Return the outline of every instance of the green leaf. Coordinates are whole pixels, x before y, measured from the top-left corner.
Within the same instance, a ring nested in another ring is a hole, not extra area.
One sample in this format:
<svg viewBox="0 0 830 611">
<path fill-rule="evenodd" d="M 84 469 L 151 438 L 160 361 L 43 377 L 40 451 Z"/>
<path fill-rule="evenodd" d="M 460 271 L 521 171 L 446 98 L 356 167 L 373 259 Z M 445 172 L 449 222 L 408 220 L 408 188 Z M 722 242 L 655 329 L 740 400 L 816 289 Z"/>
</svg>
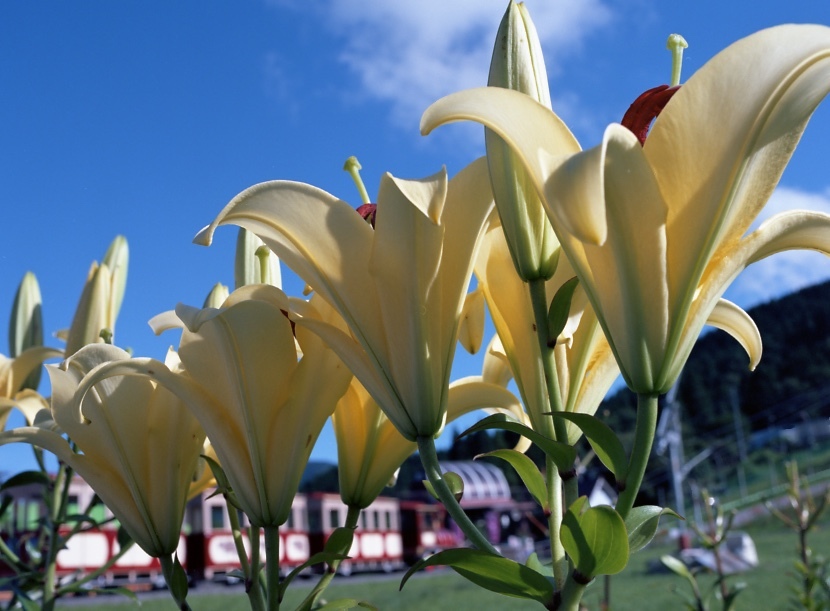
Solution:
<svg viewBox="0 0 830 611">
<path fill-rule="evenodd" d="M 587 497 L 582 496 L 573 503 L 564 516 L 560 538 L 564 548 L 571 558 L 578 572 L 590 580 L 601 574 L 614 574 L 623 570 L 627 564 L 629 556 L 628 536 L 623 519 L 614 509 L 608 506 L 588 507 Z"/>
<path fill-rule="evenodd" d="M 118 527 L 116 538 L 120 549 L 124 549 L 124 548 L 133 544 L 133 540 L 129 534 L 122 525 Z"/>
<path fill-rule="evenodd" d="M 12 506 L 14 499 L 11 495 L 5 495 L 0 498 L 0 521 L 8 510 L 8 508 Z"/>
<path fill-rule="evenodd" d="M 40 471 L 31 470 L 18 473 L 4 481 L 2 485 L 0 485 L 0 493 L 15 487 L 33 484 L 40 485 L 47 487 L 51 485 L 51 480 L 46 474 Z"/>
<path fill-rule="evenodd" d="M 660 557 L 661 563 L 674 573 L 688 580 L 691 583 L 695 585 L 696 581 L 693 575 L 682 561 L 670 555 L 664 555 Z"/>
<path fill-rule="evenodd" d="M 354 529 L 346 527 L 337 527 L 331 534 L 325 544 L 324 551 L 332 554 L 343 555 L 348 554 L 351 548 L 354 538 Z"/>
<path fill-rule="evenodd" d="M 293 569 L 280 584 L 281 598 L 294 578 L 307 568 L 317 564 L 328 563 L 338 560 L 344 560 L 350 557 L 346 555 L 324 551 L 315 554 L 302 564 Z M 244 579 L 244 575 L 240 572 L 239 576 Z"/>
<path fill-rule="evenodd" d="M 572 446 L 553 440 L 514 420 L 505 414 L 494 414 L 483 419 L 459 435 L 459 438 L 478 431 L 497 429 L 515 432 L 525 437 L 538 446 L 554 463 L 560 471 L 566 472 L 572 470 L 576 457 L 576 451 Z"/>
<path fill-rule="evenodd" d="M 734 588 L 729 593 L 723 601 L 723 611 L 732 611 L 733 608 L 734 610 L 735 600 L 737 597 L 746 587 L 746 583 L 741 582 L 735 584 Z"/>
<path fill-rule="evenodd" d="M 572 299 L 574 292 L 578 286 L 579 282 L 577 277 L 573 277 L 560 286 L 553 298 L 548 313 L 548 334 L 547 341 L 548 347 L 553 348 L 556 344 L 557 339 L 564 329 L 567 323 L 570 312 Z"/>
<path fill-rule="evenodd" d="M 464 488 L 464 483 L 462 478 L 456 473 L 448 471 L 442 474 L 442 478 L 450 490 L 457 501 L 460 502 L 463 496 Z M 422 480 L 425 487 L 431 496 L 440 501 L 439 497 L 431 483 L 427 480 Z"/>
<path fill-rule="evenodd" d="M 418 562 L 409 569 L 403 578 L 400 586 L 401 590 L 408 579 L 418 570 L 431 566 L 448 566 L 473 583 L 492 592 L 514 597 L 535 600 L 551 609 L 554 595 L 553 585 L 547 578 L 530 568 L 500 556 L 485 551 L 469 548 L 461 548 L 442 551 Z"/>
<path fill-rule="evenodd" d="M 188 579 L 185 571 L 176 554 L 174 552 L 172 566 L 172 575 L 166 577 L 170 591 L 173 597 L 178 603 L 182 603 L 186 600 L 188 592 Z"/>
<path fill-rule="evenodd" d="M 554 578 L 553 568 L 552 564 L 546 564 L 540 561 L 537 554 L 538 553 L 534 552 L 526 559 L 525 565 L 538 573 L 550 578 Z"/>
<path fill-rule="evenodd" d="M 523 453 L 512 449 L 499 449 L 475 457 L 477 458 L 490 456 L 503 459 L 511 465 L 520 477 L 528 491 L 544 510 L 549 513 L 549 505 L 547 495 L 547 487 L 545 483 L 544 478 L 539 470 L 531 459 Z"/>
<path fill-rule="evenodd" d="M 20 605 L 24 611 L 40 611 L 41 607 L 38 603 L 25 596 L 18 594 L 17 600 Z"/>
<path fill-rule="evenodd" d="M 328 602 L 319 607 L 316 607 L 316 611 L 329 610 L 341 610 L 351 609 L 359 607 L 371 609 L 377 611 L 377 608 L 365 601 L 361 601 L 356 599 L 345 599 L 339 599 Z"/>
<path fill-rule="evenodd" d="M 664 508 L 649 505 L 645 506 L 636 507 L 631 510 L 625 520 L 625 524 L 628 535 L 630 553 L 637 552 L 646 546 L 653 538 L 657 531 L 659 523 L 660 516 L 667 515 L 675 517 L 682 520 L 681 516 L 669 508 Z"/>
<path fill-rule="evenodd" d="M 219 463 L 208 455 L 202 454 L 201 456 L 207 463 L 217 483 L 216 490 L 211 496 L 222 493 L 231 505 L 241 510 L 241 508 L 228 479 L 223 469 Z"/>
<path fill-rule="evenodd" d="M 136 602 L 140 602 L 139 601 L 137 594 L 133 591 L 125 587 L 119 586 L 115 586 L 111 587 L 107 587 L 106 589 L 95 589 L 91 591 L 109 594 L 112 593 L 121 595 L 131 599 Z"/>
<path fill-rule="evenodd" d="M 571 422 L 581 430 L 599 459 L 614 475 L 617 481 L 624 481 L 628 470 L 628 460 L 623 445 L 611 428 L 594 415 L 582 413 L 562 412 L 553 412 L 552 416 L 562 418 Z"/>
</svg>

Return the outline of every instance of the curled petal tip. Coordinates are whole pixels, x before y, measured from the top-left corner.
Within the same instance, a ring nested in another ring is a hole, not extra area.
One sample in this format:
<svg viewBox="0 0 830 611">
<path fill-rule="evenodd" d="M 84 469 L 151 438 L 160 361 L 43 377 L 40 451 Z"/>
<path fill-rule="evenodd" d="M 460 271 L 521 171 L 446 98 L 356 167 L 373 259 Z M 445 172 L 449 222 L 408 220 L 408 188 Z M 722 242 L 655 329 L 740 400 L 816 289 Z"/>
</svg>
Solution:
<svg viewBox="0 0 830 611">
<path fill-rule="evenodd" d="M 205 246 L 210 246 L 212 242 L 213 233 L 214 229 L 213 225 L 206 226 L 197 233 L 193 240 L 194 244 Z"/>
</svg>

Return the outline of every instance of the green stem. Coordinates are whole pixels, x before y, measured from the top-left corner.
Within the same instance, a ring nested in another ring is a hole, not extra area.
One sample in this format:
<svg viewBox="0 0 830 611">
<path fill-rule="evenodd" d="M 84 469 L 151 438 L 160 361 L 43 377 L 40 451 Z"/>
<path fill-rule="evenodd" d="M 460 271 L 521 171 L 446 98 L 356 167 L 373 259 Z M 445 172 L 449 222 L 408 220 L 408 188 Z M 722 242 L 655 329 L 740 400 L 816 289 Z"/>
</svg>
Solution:
<svg viewBox="0 0 830 611">
<path fill-rule="evenodd" d="M 547 471 L 548 501 L 550 506 L 549 525 L 549 535 L 555 581 L 558 589 L 562 588 L 566 578 L 568 569 L 568 560 L 560 539 L 561 525 L 565 509 L 578 499 L 577 479 L 570 474 L 574 471 L 573 464 L 568 471 L 568 478 L 563 478 L 555 464 L 548 458 L 546 467 Z M 548 345 L 548 303 L 544 279 L 538 279 L 528 283 L 533 310 L 535 325 L 551 412 L 560 412 L 564 411 L 556 365 L 554 349 Z M 552 428 L 548 423 L 548 429 L 540 432 L 554 438 L 561 443 L 567 443 L 567 424 L 563 419 L 550 417 Z"/>
<path fill-rule="evenodd" d="M 250 581 L 251 571 L 248 559 L 248 554 L 244 546 L 242 530 L 239 522 L 237 510 L 230 502 L 227 494 L 223 495 L 225 500 L 230 522 L 233 541 L 239 558 L 241 571 L 246 582 Z"/>
<path fill-rule="evenodd" d="M 620 493 L 617 503 L 616 510 L 624 520 L 632 508 L 643 479 L 650 454 L 657 422 L 658 404 L 658 394 L 638 394 L 638 402 L 634 441 L 631 453 L 627 475 L 625 479 L 625 488 Z"/>
<path fill-rule="evenodd" d="M 260 546 L 259 527 L 250 526 L 248 529 L 248 537 L 250 544 L 251 551 L 250 568 L 250 574 L 245 583 L 246 591 L 253 611 L 264 611 L 266 606 L 260 581 L 261 566 L 260 559 Z"/>
<path fill-rule="evenodd" d="M 265 611 L 265 604 L 259 584 L 254 582 L 247 552 L 244 545 L 242 529 L 240 524 L 237 510 L 235 506 L 229 502 L 227 494 L 224 495 L 231 526 L 232 537 L 240 563 L 240 569 L 242 573 L 246 591 L 252 611 Z M 257 550 L 259 540 L 257 535 Z"/>
<path fill-rule="evenodd" d="M 267 607 L 269 611 L 279 611 L 280 605 L 280 580 L 279 549 L 280 543 L 279 530 L 279 526 L 265 526 L 264 532 L 266 551 L 266 593 Z"/>
<path fill-rule="evenodd" d="M 54 608 L 56 595 L 56 573 L 57 555 L 62 546 L 60 540 L 59 527 L 68 488 L 69 468 L 61 461 L 53 485 L 53 490 L 49 502 L 48 546 L 46 556 L 46 564 L 44 570 L 44 586 L 42 611 L 50 611 Z"/>
<path fill-rule="evenodd" d="M 567 580 L 565 586 L 561 591 L 561 596 L 557 610 L 560 611 L 579 611 L 580 607 L 580 603 L 587 584 L 579 583 L 572 573 Z"/>
<path fill-rule="evenodd" d="M 314 588 L 298 607 L 298 611 L 305 611 L 313 608 L 317 601 L 332 581 L 342 561 L 340 560 L 334 560 L 329 563 L 329 566 Z M 349 505 L 344 527 L 354 531 L 357 526 L 361 510 L 361 508 L 353 505 Z M 349 549 L 342 550 L 330 550 L 336 552 L 341 552 L 348 555 Z M 349 548 L 351 547 L 351 543 L 349 543 Z"/>
<path fill-rule="evenodd" d="M 533 307 L 535 324 L 551 411 L 555 413 L 564 411 L 556 364 L 554 349 L 548 345 L 548 305 L 544 280 L 534 280 L 529 283 L 530 294 Z M 567 443 L 567 422 L 560 418 L 551 418 L 553 425 L 553 430 L 539 431 L 549 436 L 553 433 L 553 438 L 562 443 Z M 576 493 L 575 481 L 566 488 L 566 506 L 570 506 L 577 498 L 577 493 L 572 498 L 567 496 L 569 492 Z M 573 466 L 568 471 L 573 471 Z"/>
<path fill-rule="evenodd" d="M 548 502 L 552 512 L 548 517 L 550 546 L 553 572 L 557 591 L 563 589 L 568 570 L 568 561 L 565 550 L 560 538 L 561 526 L 563 518 L 562 503 L 562 486 L 561 477 L 555 465 L 550 458 L 546 458 L 546 469 L 548 497 Z"/>
<path fill-rule="evenodd" d="M 182 567 L 174 562 L 173 555 L 162 555 L 158 557 L 166 583 L 170 592 L 176 603 L 178 609 L 182 611 L 192 611 L 186 600 L 187 592 L 186 578 Z M 184 591 L 179 593 L 177 583 L 181 583 L 180 579 L 184 579 Z M 177 573 L 180 573 L 178 580 Z"/>
<path fill-rule="evenodd" d="M 461 507 L 449 488 L 443 479 L 441 472 L 433 436 L 418 436 L 417 441 L 420 458 L 425 470 L 426 475 L 433 487 L 439 499 L 444 505 L 449 514 L 476 548 L 495 554 L 499 554 L 494 547 L 472 522 Z"/>
</svg>

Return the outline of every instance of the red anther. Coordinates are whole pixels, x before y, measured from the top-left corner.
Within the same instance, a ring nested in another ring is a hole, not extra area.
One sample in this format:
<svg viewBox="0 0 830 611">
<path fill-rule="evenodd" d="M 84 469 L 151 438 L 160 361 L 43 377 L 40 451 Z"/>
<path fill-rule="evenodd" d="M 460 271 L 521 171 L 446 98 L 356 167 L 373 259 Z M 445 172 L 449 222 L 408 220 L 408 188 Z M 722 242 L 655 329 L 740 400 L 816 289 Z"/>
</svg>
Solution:
<svg viewBox="0 0 830 611">
<path fill-rule="evenodd" d="M 291 320 L 288 311 L 281 309 L 280 308 L 280 312 L 289 320 L 292 332 L 292 333 L 296 338 L 296 325 L 295 321 Z"/>
<path fill-rule="evenodd" d="M 642 146 L 644 144 L 650 127 L 653 121 L 660 113 L 674 94 L 679 90 L 680 86 L 669 87 L 668 85 L 660 85 L 644 92 L 632 103 L 622 119 L 621 124 L 635 134 Z"/>
<path fill-rule="evenodd" d="M 377 204 L 368 203 L 360 206 L 356 209 L 357 213 L 361 215 L 363 219 L 370 223 L 373 229 L 375 226 L 375 220 L 376 216 Z"/>
</svg>

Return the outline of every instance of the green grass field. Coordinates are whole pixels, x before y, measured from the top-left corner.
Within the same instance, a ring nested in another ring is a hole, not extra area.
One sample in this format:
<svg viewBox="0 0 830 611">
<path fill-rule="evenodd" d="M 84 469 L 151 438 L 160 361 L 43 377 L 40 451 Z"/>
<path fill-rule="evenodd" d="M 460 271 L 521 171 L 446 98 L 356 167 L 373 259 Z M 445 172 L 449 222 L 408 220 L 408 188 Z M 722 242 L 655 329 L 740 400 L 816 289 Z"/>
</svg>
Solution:
<svg viewBox="0 0 830 611">
<path fill-rule="evenodd" d="M 411 580 L 402 592 L 398 591 L 399 580 L 365 584 L 349 583 L 349 579 L 339 579 L 327 592 L 327 599 L 355 598 L 369 602 L 380 609 L 444 611 L 535 609 L 541 608 L 538 604 L 486 593 L 452 572 L 443 570 Z M 737 610 L 783 610 L 788 608 L 792 589 L 797 583 L 793 573 L 793 564 L 796 554 L 796 534 L 787 530 L 776 521 L 765 520 L 745 529 L 755 540 L 761 564 L 756 570 L 729 579 L 747 582 L 747 588 L 738 598 Z M 682 601 L 672 590 L 689 588 L 686 582 L 669 573 L 647 574 L 646 566 L 663 554 L 675 551 L 671 545 L 653 544 L 633 557 L 625 571 L 611 579 L 611 601 L 613 611 L 638 611 L 682 609 Z M 194 611 L 241 611 L 249 607 L 243 594 L 201 596 L 197 587 L 191 594 L 190 601 Z M 122 611 L 136 607 L 134 602 L 114 598 L 83 606 L 71 605 L 77 611 Z M 822 528 L 813 531 L 810 541 L 816 553 L 830 554 L 830 519 L 823 519 Z M 312 581 L 299 579 L 291 588 L 282 608 L 293 610 L 309 590 Z M 602 582 L 598 581 L 590 587 L 583 602 L 593 611 L 598 609 L 602 593 Z M 140 610 L 175 610 L 175 605 L 169 600 L 144 600 Z M 710 576 L 700 580 L 708 586 L 714 581 Z"/>
</svg>

